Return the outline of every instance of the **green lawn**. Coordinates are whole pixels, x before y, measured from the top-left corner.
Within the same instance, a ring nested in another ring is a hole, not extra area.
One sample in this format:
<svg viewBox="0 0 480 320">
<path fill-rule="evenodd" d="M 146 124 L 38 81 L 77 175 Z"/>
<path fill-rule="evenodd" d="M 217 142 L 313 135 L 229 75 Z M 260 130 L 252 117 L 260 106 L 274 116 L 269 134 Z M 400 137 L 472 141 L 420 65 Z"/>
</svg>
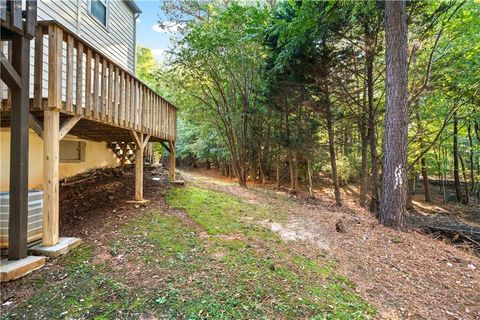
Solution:
<svg viewBox="0 0 480 320">
<path fill-rule="evenodd" d="M 2 314 L 2 319 L 13 319 L 17 318 L 38 319 L 66 318 L 73 319 L 129 319 L 133 318 L 200 319 L 289 319 L 293 318 L 310 319 L 367 319 L 375 316 L 375 309 L 353 293 L 354 284 L 335 272 L 335 263 L 320 253 L 313 258 L 302 255 L 301 244 L 283 243 L 276 234 L 256 222 L 273 218 L 277 221 L 282 219 L 281 213 L 272 213 L 260 206 L 244 202 L 232 196 L 195 187 L 171 188 L 166 195 L 167 202 L 171 207 L 183 210 L 187 215 L 174 215 L 172 210 L 164 208 L 154 208 L 140 217 L 129 221 L 110 242 L 110 254 L 124 262 L 114 266 L 109 262 L 93 263 L 95 253 L 92 245 L 85 245 L 57 261 L 61 267 L 49 278 L 34 276 L 24 281 L 25 285 L 33 286 L 35 292 L 31 298 Z"/>
</svg>

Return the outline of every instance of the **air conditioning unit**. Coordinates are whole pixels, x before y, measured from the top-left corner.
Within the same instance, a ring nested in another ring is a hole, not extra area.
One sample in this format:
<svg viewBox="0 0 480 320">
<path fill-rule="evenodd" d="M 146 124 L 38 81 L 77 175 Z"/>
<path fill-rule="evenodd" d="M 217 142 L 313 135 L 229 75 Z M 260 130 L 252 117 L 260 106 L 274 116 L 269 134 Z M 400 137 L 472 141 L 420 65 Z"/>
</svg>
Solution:
<svg viewBox="0 0 480 320">
<path fill-rule="evenodd" d="M 43 191 L 32 190 L 28 192 L 28 224 L 27 239 L 28 243 L 41 239 L 43 235 Z M 0 248 L 4 249 L 8 247 L 8 235 L 9 213 L 9 192 L 0 192 Z"/>
</svg>

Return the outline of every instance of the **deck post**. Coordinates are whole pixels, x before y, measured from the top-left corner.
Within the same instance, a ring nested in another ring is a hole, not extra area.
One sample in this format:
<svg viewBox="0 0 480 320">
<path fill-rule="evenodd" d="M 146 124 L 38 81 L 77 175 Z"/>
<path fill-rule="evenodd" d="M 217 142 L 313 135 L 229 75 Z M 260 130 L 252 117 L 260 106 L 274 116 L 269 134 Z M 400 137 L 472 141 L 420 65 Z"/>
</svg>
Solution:
<svg viewBox="0 0 480 320">
<path fill-rule="evenodd" d="M 60 118 L 59 114 L 62 104 L 61 96 L 62 76 L 62 49 L 63 34 L 61 29 L 57 26 L 53 25 L 49 25 L 48 29 L 49 39 L 48 98 L 48 105 L 44 111 L 44 144 L 43 167 L 43 190 L 44 194 L 43 231 L 43 246 L 52 246 L 57 244 L 59 239 L 59 152 L 60 130 Z"/>
<path fill-rule="evenodd" d="M 12 41 L 12 52 L 14 52 L 12 59 L 12 65 L 17 74 L 20 76 L 20 87 L 16 88 L 10 87 L 11 91 L 12 106 L 11 113 L 11 140 L 10 145 L 11 149 L 10 164 L 10 182 L 9 229 L 8 260 L 19 260 L 27 257 L 28 190 L 28 182 L 29 118 L 29 71 L 30 41 L 20 35 L 15 35 Z"/>
<path fill-rule="evenodd" d="M 174 182 L 176 180 L 175 171 L 176 164 L 175 155 L 175 142 L 173 141 L 169 141 L 170 153 L 170 162 L 169 175 L 170 181 Z"/>
<path fill-rule="evenodd" d="M 135 196 L 133 201 L 126 201 L 129 203 L 143 204 L 144 205 L 149 203 L 151 201 L 143 199 L 143 167 L 144 163 L 143 159 L 144 155 L 144 150 L 150 138 L 150 135 L 146 135 L 142 132 L 138 133 L 134 131 L 131 131 L 131 135 L 135 143 Z"/>
<path fill-rule="evenodd" d="M 59 175 L 58 171 L 59 167 L 59 111 L 55 109 L 46 109 L 44 112 L 44 152 L 43 167 L 44 175 L 43 180 L 44 202 L 43 225 L 43 246 L 51 246 L 57 244 L 59 236 Z"/>
<path fill-rule="evenodd" d="M 143 133 L 138 134 L 138 139 L 135 151 L 135 201 L 142 201 L 143 199 L 143 158 L 144 154 L 143 141 L 143 137 L 144 137 Z"/>
</svg>

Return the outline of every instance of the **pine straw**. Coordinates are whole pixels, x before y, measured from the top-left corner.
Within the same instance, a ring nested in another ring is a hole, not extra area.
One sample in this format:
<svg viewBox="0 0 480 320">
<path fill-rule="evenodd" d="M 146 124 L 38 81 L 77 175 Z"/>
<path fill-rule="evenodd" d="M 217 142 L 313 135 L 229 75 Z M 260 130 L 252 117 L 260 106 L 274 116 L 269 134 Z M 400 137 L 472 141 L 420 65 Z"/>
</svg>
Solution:
<svg viewBox="0 0 480 320">
<path fill-rule="evenodd" d="M 330 258 L 338 262 L 339 271 L 357 284 L 357 291 L 363 298 L 377 307 L 382 318 L 389 319 L 480 319 L 480 259 L 473 254 L 459 249 L 448 243 L 414 231 L 399 232 L 380 226 L 371 214 L 359 206 L 351 197 L 346 199 L 343 207 L 337 208 L 330 194 L 317 194 L 317 199 L 311 200 L 289 197 L 286 193 L 255 187 L 246 190 L 229 183 L 225 179 L 217 180 L 211 176 L 207 178 L 196 173 L 183 173 L 187 180 L 205 187 L 234 194 L 251 202 L 261 204 L 274 210 L 287 212 L 289 218 L 281 223 L 268 222 L 275 226 L 271 230 L 278 231 L 284 240 L 293 242 L 300 241 L 308 244 L 307 250 L 310 255 L 322 250 Z M 339 233 L 335 231 L 335 223 L 342 218 L 347 225 L 347 233 Z"/>
</svg>

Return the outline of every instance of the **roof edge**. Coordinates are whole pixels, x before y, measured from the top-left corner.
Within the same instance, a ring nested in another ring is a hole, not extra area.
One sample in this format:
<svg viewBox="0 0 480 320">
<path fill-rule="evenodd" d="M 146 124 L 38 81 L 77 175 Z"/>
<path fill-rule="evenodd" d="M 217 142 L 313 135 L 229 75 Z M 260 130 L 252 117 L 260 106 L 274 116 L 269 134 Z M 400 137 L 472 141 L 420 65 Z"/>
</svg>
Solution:
<svg viewBox="0 0 480 320">
<path fill-rule="evenodd" d="M 124 0 L 131 10 L 138 14 L 142 13 L 142 12 L 138 6 L 135 2 L 134 0 Z"/>
</svg>

